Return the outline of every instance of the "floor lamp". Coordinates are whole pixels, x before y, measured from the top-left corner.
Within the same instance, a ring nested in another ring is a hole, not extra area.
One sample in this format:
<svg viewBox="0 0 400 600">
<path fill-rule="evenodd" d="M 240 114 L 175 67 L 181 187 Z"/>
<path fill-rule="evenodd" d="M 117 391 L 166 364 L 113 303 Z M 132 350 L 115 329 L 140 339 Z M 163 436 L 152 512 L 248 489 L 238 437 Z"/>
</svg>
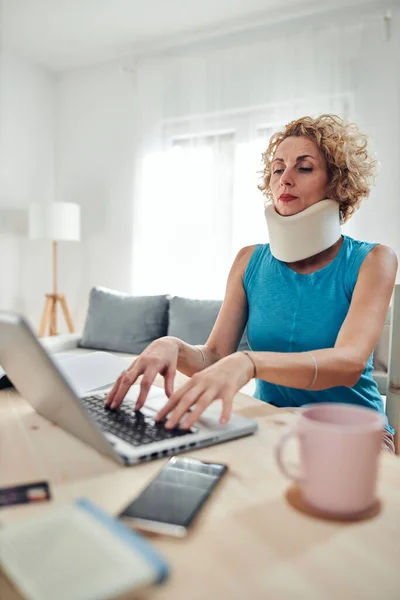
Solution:
<svg viewBox="0 0 400 600">
<path fill-rule="evenodd" d="M 29 205 L 29 239 L 52 239 L 53 253 L 53 292 L 46 294 L 45 304 L 39 328 L 39 337 L 45 336 L 47 326 L 51 335 L 57 335 L 57 304 L 60 304 L 69 332 L 74 332 L 74 327 L 65 296 L 58 292 L 58 241 L 80 241 L 80 206 L 77 204 L 61 202 L 39 203 Z"/>
</svg>

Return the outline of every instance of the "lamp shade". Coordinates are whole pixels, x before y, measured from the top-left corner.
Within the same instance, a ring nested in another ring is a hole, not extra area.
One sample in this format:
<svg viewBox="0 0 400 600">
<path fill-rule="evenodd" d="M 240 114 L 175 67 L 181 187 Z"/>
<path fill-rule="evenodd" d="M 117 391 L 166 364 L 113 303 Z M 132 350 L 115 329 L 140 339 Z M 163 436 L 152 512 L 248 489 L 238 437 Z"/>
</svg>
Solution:
<svg viewBox="0 0 400 600">
<path fill-rule="evenodd" d="M 80 241 L 80 208 L 79 204 L 62 202 L 42 203 L 37 203 L 29 204 L 29 239 L 44 239 L 59 240 Z"/>
</svg>

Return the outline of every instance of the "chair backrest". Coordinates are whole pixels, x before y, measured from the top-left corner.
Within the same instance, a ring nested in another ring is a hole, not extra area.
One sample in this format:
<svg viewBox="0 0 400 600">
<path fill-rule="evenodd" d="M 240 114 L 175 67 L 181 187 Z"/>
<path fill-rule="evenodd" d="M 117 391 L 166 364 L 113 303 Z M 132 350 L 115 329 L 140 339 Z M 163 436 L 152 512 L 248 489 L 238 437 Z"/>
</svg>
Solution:
<svg viewBox="0 0 400 600">
<path fill-rule="evenodd" d="M 386 412 L 389 423 L 396 431 L 396 453 L 400 453 L 399 435 L 400 431 L 400 284 L 396 284 L 395 287 L 392 301 L 391 320 L 390 329 L 388 359 L 388 376 L 387 374 L 388 383 L 386 397 Z"/>
<path fill-rule="evenodd" d="M 391 316 L 392 314 L 392 305 L 391 305 L 387 314 L 382 332 L 378 342 L 374 350 L 373 365 L 375 370 L 380 371 L 387 373 L 389 364 L 389 345 L 390 335 L 392 320 Z"/>
<path fill-rule="evenodd" d="M 381 395 L 386 395 L 388 384 L 389 351 L 389 345 L 392 320 L 392 303 L 387 314 L 382 332 L 374 351 L 373 360 L 373 376 L 378 386 L 379 391 Z"/>
</svg>

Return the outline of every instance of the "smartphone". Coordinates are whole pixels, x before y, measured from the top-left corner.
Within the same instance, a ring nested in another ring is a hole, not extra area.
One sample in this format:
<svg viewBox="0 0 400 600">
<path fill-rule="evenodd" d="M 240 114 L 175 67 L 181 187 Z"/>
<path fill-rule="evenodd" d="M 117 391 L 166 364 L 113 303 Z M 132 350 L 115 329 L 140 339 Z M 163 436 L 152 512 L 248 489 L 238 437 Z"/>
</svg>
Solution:
<svg viewBox="0 0 400 600">
<path fill-rule="evenodd" d="M 139 529 L 181 537 L 185 536 L 190 526 L 204 503 L 228 469 L 225 464 L 206 462 L 194 458 L 182 457 L 172 457 L 163 467 L 150 483 L 117 517 Z"/>
</svg>

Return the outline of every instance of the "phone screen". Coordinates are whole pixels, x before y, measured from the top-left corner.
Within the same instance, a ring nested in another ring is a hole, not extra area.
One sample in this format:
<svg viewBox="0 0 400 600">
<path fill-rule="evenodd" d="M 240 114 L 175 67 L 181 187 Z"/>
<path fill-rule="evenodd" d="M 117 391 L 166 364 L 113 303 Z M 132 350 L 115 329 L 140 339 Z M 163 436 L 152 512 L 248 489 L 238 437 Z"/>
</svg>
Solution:
<svg viewBox="0 0 400 600">
<path fill-rule="evenodd" d="M 145 528 L 159 531 L 163 530 L 168 533 L 168 528 L 157 527 L 157 524 L 166 524 L 175 526 L 178 532 L 187 529 L 205 501 L 209 496 L 218 482 L 227 470 L 227 466 L 222 464 L 206 462 L 191 458 L 179 457 L 172 457 L 153 480 L 143 491 L 139 496 L 120 513 L 119 517 L 125 519 L 132 520 L 140 525 L 152 523 L 154 525 Z"/>
</svg>

